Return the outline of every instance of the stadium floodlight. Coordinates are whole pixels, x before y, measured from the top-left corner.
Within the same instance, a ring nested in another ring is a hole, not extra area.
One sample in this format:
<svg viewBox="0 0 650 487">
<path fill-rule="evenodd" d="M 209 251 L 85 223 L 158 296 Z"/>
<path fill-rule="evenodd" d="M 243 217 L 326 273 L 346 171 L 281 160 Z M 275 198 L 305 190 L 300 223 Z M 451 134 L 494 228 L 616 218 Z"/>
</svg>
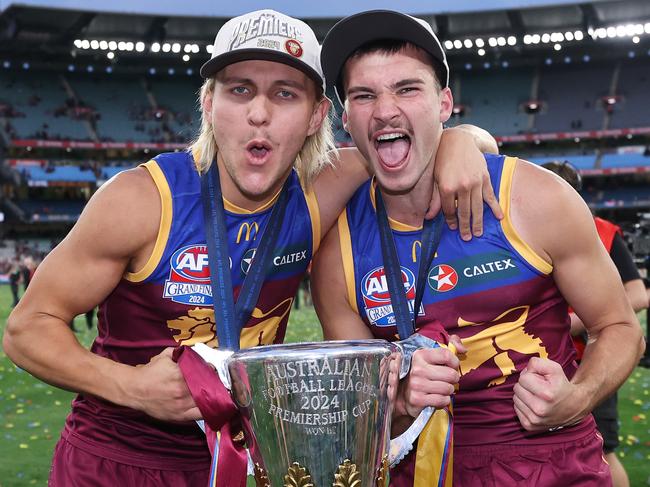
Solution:
<svg viewBox="0 0 650 487">
<path fill-rule="evenodd" d="M 160 51 L 161 47 L 162 46 L 158 43 L 156 42 L 151 45 L 151 51 L 155 53 L 157 53 Z"/>
<path fill-rule="evenodd" d="M 516 45 L 517 41 L 517 38 L 514 36 L 509 36 L 507 39 L 507 43 L 509 46 L 513 46 Z"/>
<path fill-rule="evenodd" d="M 473 44 L 472 40 L 470 39 L 465 39 L 463 42 L 464 47 L 468 49 L 471 48 L 472 48 Z"/>
<path fill-rule="evenodd" d="M 595 37 L 603 39 L 607 37 L 607 31 L 606 29 L 601 27 L 601 28 L 596 29 L 595 33 Z"/>
<path fill-rule="evenodd" d="M 93 41 L 90 41 L 90 45 L 91 49 L 95 50 L 99 49 L 99 41 L 95 40 L 91 40 Z"/>
<path fill-rule="evenodd" d="M 531 38 L 532 43 L 534 44 L 538 44 L 541 40 L 541 36 L 538 34 L 533 34 Z"/>
<path fill-rule="evenodd" d="M 134 43 L 131 41 L 127 41 L 125 47 L 126 51 L 132 52 L 134 49 Z"/>
<path fill-rule="evenodd" d="M 606 29 L 608 38 L 614 38 L 617 36 L 617 32 L 616 27 L 611 26 Z"/>
<path fill-rule="evenodd" d="M 636 33 L 636 29 L 634 24 L 628 24 L 624 26 L 624 29 L 625 35 L 629 37 L 634 35 Z M 618 34 L 618 30 L 617 28 L 617 32 Z"/>
<path fill-rule="evenodd" d="M 633 33 L 637 35 L 642 35 L 644 32 L 644 28 L 643 24 L 635 24 L 634 27 L 634 31 Z"/>
<path fill-rule="evenodd" d="M 484 56 L 486 52 L 485 50 L 481 48 L 481 49 L 478 50 L 478 55 L 480 56 Z"/>
<path fill-rule="evenodd" d="M 174 53 L 178 53 L 181 51 L 181 47 L 180 43 L 173 43 L 172 48 L 172 52 Z"/>
<path fill-rule="evenodd" d="M 81 47 L 86 50 L 90 48 L 90 42 L 87 40 L 83 40 L 82 43 Z"/>
<path fill-rule="evenodd" d="M 140 41 L 135 44 L 135 50 L 138 52 L 143 52 L 145 49 L 145 43 Z"/>
<path fill-rule="evenodd" d="M 463 46 L 461 41 L 457 39 L 458 40 L 454 40 L 454 48 L 459 49 L 461 49 Z"/>
<path fill-rule="evenodd" d="M 573 34 L 575 40 L 578 41 L 582 41 L 584 37 L 584 35 L 582 31 L 576 30 Z"/>
<path fill-rule="evenodd" d="M 570 32 L 565 32 L 564 37 L 567 41 L 572 41 L 574 40 L 574 36 L 572 32 L 568 31 Z"/>
<path fill-rule="evenodd" d="M 212 44 L 206 46 L 206 51 L 210 54 L 212 54 L 214 48 Z"/>
<path fill-rule="evenodd" d="M 638 44 L 640 42 L 640 38 L 638 36 L 634 36 L 632 39 L 632 42 L 636 44 Z"/>
<path fill-rule="evenodd" d="M 446 40 L 444 43 L 446 49 L 448 50 L 452 50 L 454 46 L 453 42 L 450 40 Z"/>
<path fill-rule="evenodd" d="M 162 51 L 166 53 L 170 52 L 171 48 L 171 44 L 169 43 L 164 43 L 162 46 Z"/>
<path fill-rule="evenodd" d="M 483 39 L 481 38 L 477 38 L 476 40 L 475 38 L 475 43 L 476 47 L 481 48 L 483 48 L 485 45 L 485 43 Z"/>
<path fill-rule="evenodd" d="M 182 59 L 184 62 L 188 62 L 190 60 L 190 56 L 188 54 L 184 54 L 182 57 Z"/>
<path fill-rule="evenodd" d="M 580 143 L 581 139 L 578 137 L 574 137 L 574 142 L 576 143 Z"/>
<path fill-rule="evenodd" d="M 644 24 L 644 31 L 646 34 L 650 34 L 650 22 Z"/>
<path fill-rule="evenodd" d="M 108 42 L 105 40 L 103 40 L 99 42 L 99 48 L 102 50 L 108 50 Z"/>
<path fill-rule="evenodd" d="M 496 47 L 497 45 L 497 39 L 493 37 L 491 37 L 488 39 L 488 43 L 490 47 Z"/>
<path fill-rule="evenodd" d="M 110 50 L 107 54 L 107 58 L 110 60 L 113 60 L 115 58 L 115 54 L 111 51 Z"/>
<path fill-rule="evenodd" d="M 525 45 L 530 45 L 532 42 L 532 35 L 528 34 L 524 35 L 523 41 Z"/>
<path fill-rule="evenodd" d="M 192 47 L 192 53 L 197 54 L 200 52 L 200 48 L 198 44 L 193 44 Z"/>
<path fill-rule="evenodd" d="M 544 33 L 541 37 L 541 42 L 544 43 L 549 43 L 551 37 L 549 33 Z"/>
<path fill-rule="evenodd" d="M 192 49 L 192 45 L 190 44 L 185 44 L 184 48 L 183 49 L 185 53 L 190 53 Z"/>
<path fill-rule="evenodd" d="M 505 37 L 499 37 L 498 36 L 497 41 L 498 46 L 502 47 L 506 45 L 506 41 Z"/>
<path fill-rule="evenodd" d="M 75 39 L 74 41 L 74 45 L 77 49 L 81 49 L 82 47 L 82 40 L 78 39 Z"/>
<path fill-rule="evenodd" d="M 562 47 L 561 44 L 557 43 L 554 46 L 554 50 L 559 51 L 563 48 Z"/>
</svg>

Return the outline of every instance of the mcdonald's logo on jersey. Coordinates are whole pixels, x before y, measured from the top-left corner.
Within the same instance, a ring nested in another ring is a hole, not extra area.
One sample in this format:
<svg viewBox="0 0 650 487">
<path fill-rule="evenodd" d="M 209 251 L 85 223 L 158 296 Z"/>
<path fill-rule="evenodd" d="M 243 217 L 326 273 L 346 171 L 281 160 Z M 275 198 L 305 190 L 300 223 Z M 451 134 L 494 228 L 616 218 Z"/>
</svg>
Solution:
<svg viewBox="0 0 650 487">
<path fill-rule="evenodd" d="M 236 243 L 239 244 L 243 235 L 246 242 L 250 241 L 251 239 L 255 240 L 259 231 L 259 226 L 257 222 L 254 221 L 250 222 L 243 222 L 240 226 L 237 235 Z"/>
</svg>

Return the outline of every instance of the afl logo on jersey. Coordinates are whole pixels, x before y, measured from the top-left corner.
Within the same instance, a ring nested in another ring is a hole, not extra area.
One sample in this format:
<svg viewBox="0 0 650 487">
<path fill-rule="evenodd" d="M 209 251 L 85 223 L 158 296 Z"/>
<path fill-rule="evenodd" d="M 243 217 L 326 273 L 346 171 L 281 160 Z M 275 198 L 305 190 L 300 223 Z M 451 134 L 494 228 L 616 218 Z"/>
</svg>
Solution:
<svg viewBox="0 0 650 487">
<path fill-rule="evenodd" d="M 454 268 L 445 264 L 441 264 L 432 268 L 428 276 L 428 283 L 432 290 L 439 292 L 448 292 L 455 288 L 458 283 L 458 274 Z"/>
<path fill-rule="evenodd" d="M 213 304 L 207 248 L 205 244 L 201 245 L 193 244 L 178 249 L 170 258 L 170 271 L 169 278 L 165 281 L 163 297 L 182 304 L 207 306 Z"/>
<path fill-rule="evenodd" d="M 362 292 L 364 299 L 374 303 L 380 304 L 390 303 L 390 295 L 385 272 L 383 267 L 377 267 L 365 275 L 362 281 Z M 415 299 L 415 278 L 413 273 L 407 268 L 401 267 L 402 278 L 404 285 L 404 289 L 407 295 L 407 299 Z"/>
<path fill-rule="evenodd" d="M 366 274 L 361 282 L 361 292 L 367 318 L 371 325 L 379 327 L 384 327 L 395 326 L 395 319 L 393 311 L 385 272 L 383 267 L 377 267 Z M 415 296 L 415 277 L 412 271 L 405 267 L 401 267 L 402 279 L 406 296 L 410 311 L 413 311 Z M 420 306 L 419 315 L 424 314 L 423 306 Z"/>
<path fill-rule="evenodd" d="M 190 245 L 177 250 L 172 256 L 170 263 L 172 273 L 176 274 L 178 278 L 192 282 L 209 282 L 210 278 L 209 265 L 207 250 L 207 246 L 203 245 Z"/>
</svg>

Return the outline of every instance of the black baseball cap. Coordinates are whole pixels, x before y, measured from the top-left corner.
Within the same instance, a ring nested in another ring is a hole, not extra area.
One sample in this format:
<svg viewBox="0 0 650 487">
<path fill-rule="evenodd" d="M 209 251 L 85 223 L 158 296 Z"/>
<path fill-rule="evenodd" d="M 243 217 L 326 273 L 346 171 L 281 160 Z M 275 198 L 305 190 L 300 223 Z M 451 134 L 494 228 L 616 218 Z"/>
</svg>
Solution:
<svg viewBox="0 0 650 487">
<path fill-rule="evenodd" d="M 442 73 L 435 71 L 441 77 L 440 82 L 444 89 L 449 83 L 449 69 L 445 53 L 430 24 L 424 20 L 391 10 L 371 10 L 348 16 L 333 26 L 324 39 L 321 52 L 321 63 L 327 84 L 334 87 L 339 100 L 342 104 L 345 99 L 344 88 L 342 82 L 342 73 L 346 60 L 359 48 L 374 41 L 389 40 L 406 41 L 424 50 L 439 62 Z"/>
</svg>

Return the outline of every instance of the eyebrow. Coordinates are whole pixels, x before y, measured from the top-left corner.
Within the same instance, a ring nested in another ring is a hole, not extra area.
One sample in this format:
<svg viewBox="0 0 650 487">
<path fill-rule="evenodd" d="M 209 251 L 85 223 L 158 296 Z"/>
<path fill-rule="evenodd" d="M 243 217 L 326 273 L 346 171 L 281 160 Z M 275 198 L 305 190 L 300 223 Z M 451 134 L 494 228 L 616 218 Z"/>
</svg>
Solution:
<svg viewBox="0 0 650 487">
<path fill-rule="evenodd" d="M 391 89 L 396 90 L 401 88 L 405 86 L 416 84 L 424 84 L 424 80 L 420 78 L 409 78 L 398 81 L 390 86 Z M 348 89 L 348 94 L 353 94 L 359 92 L 373 92 L 374 90 L 368 87 L 362 86 L 355 86 Z"/>
<path fill-rule="evenodd" d="M 278 86 L 286 86 L 302 90 L 306 90 L 305 84 L 299 81 L 292 80 L 288 79 L 282 79 L 273 81 L 273 85 Z M 228 77 L 221 80 L 222 84 L 241 84 L 254 85 L 255 83 L 251 78 Z"/>
</svg>

